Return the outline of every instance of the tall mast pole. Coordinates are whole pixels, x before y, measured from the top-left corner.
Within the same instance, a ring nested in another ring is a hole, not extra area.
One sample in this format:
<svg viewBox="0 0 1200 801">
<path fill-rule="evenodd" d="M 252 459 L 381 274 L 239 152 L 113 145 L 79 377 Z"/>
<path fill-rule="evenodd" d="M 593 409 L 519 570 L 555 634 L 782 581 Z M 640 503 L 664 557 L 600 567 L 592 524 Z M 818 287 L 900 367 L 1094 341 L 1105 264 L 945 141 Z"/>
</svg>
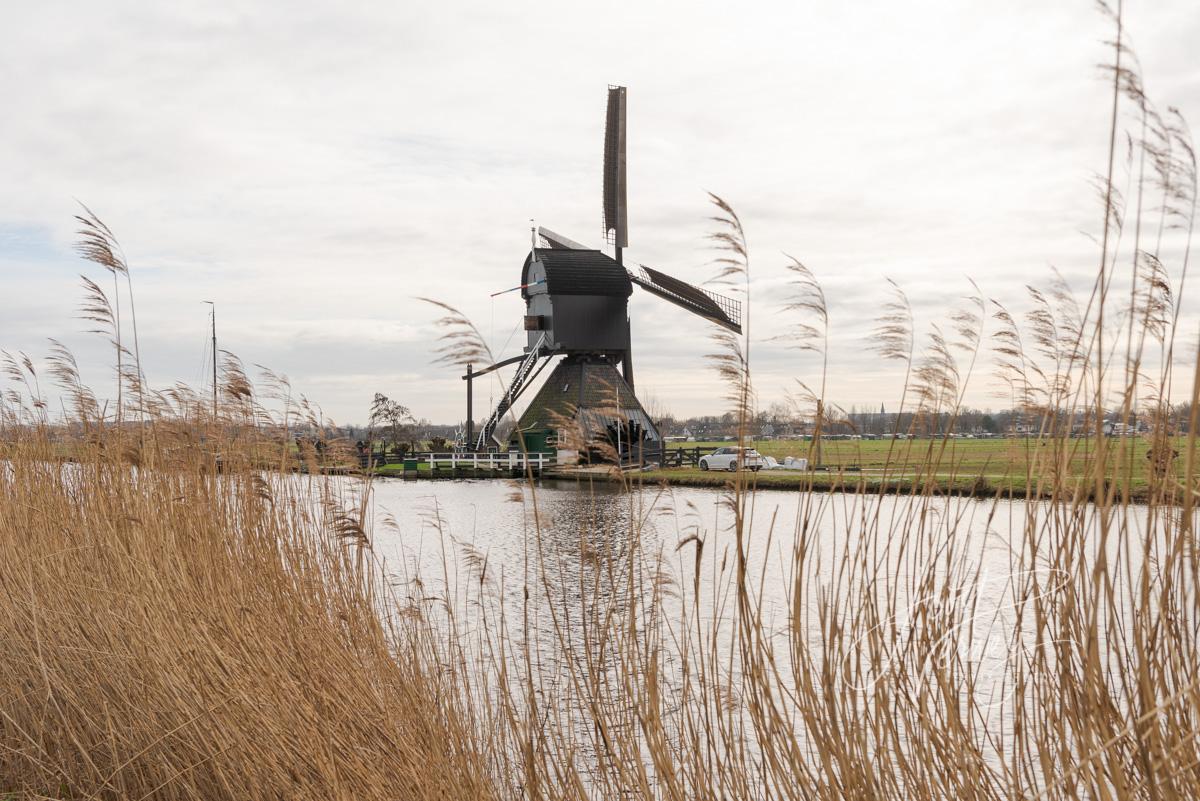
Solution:
<svg viewBox="0 0 1200 801">
<path fill-rule="evenodd" d="M 213 361 L 212 365 L 213 371 L 213 417 L 215 422 L 217 417 L 218 407 L 217 359 L 217 344 L 215 320 L 215 302 L 212 306 L 212 351 Z"/>
<path fill-rule="evenodd" d="M 215 320 L 215 302 L 211 301 L 202 301 L 211 306 L 211 333 L 212 355 L 212 415 L 215 423 L 218 410 L 218 388 L 217 377 L 218 373 L 217 362 L 217 342 Z"/>
</svg>

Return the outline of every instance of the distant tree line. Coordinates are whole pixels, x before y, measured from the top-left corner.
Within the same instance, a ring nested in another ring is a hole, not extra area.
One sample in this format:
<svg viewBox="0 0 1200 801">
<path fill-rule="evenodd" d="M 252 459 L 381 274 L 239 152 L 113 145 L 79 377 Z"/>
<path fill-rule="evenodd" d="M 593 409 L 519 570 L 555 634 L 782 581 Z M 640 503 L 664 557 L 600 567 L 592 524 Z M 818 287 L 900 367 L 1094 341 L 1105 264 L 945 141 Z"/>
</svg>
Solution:
<svg viewBox="0 0 1200 801">
<path fill-rule="evenodd" d="M 898 414 L 884 406 L 851 405 L 845 408 L 830 403 L 821 429 L 823 436 L 855 435 L 881 437 L 902 434 L 920 437 L 952 434 L 982 436 L 1036 435 L 1043 429 L 1064 430 L 1069 415 L 1072 431 L 1091 434 L 1096 426 L 1090 412 L 1071 416 L 1067 410 L 985 409 L 964 406 L 955 414 L 906 411 Z M 393 452 L 425 449 L 449 450 L 465 430 L 465 422 L 441 424 L 413 416 L 407 407 L 381 394 L 376 395 L 367 424 L 339 426 L 331 433 L 351 441 L 372 442 Z M 698 441 L 720 440 L 737 436 L 738 421 L 732 413 L 686 417 L 676 417 L 657 403 L 646 404 L 663 436 L 690 436 Z M 801 438 L 813 435 L 814 417 L 792 404 L 778 401 L 759 409 L 749 422 L 749 432 L 753 438 Z M 1154 428 L 1151 412 L 1140 412 L 1127 421 L 1121 420 L 1118 410 L 1107 413 L 1104 421 L 1128 433 L 1144 433 Z M 1179 403 L 1166 408 L 1166 428 L 1170 433 L 1187 434 L 1191 410 L 1190 403 Z M 497 429 L 496 435 L 505 442 L 513 423 L 506 418 Z"/>
<path fill-rule="evenodd" d="M 827 408 L 821 430 L 823 435 L 859 435 L 877 437 L 905 434 L 915 436 L 939 436 L 947 434 L 983 436 L 1035 435 L 1044 430 L 1067 430 L 1068 421 L 1073 432 L 1082 434 L 1094 432 L 1096 424 L 1091 412 L 1072 414 L 1068 411 L 961 408 L 955 413 L 889 412 L 884 405 L 872 410 L 852 404 L 847 410 L 832 405 Z M 799 411 L 785 403 L 773 403 L 755 414 L 749 424 L 749 433 L 756 438 L 797 438 L 811 436 L 815 426 L 814 416 Z M 719 440 L 737 435 L 738 421 L 732 413 L 679 418 L 667 413 L 655 420 L 664 436 L 690 436 L 699 441 Z M 1154 428 L 1151 412 L 1140 412 L 1127 421 L 1122 420 L 1118 410 L 1106 414 L 1102 423 L 1127 427 L 1129 433 L 1146 432 Z M 1165 427 L 1172 433 L 1187 434 L 1191 411 L 1190 402 L 1169 406 Z"/>
</svg>

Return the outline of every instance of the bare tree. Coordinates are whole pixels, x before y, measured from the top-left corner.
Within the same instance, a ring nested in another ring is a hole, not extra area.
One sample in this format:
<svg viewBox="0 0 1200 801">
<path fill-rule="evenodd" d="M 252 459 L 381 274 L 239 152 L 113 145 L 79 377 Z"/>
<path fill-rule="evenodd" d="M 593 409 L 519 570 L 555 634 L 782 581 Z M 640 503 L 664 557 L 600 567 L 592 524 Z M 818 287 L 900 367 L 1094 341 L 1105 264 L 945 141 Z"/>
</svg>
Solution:
<svg viewBox="0 0 1200 801">
<path fill-rule="evenodd" d="M 382 426 L 381 433 L 385 445 L 390 444 L 393 450 L 398 450 L 410 440 L 415 420 L 409 408 L 389 398 L 381 393 L 376 393 L 372 402 L 369 423 L 371 427 Z"/>
</svg>

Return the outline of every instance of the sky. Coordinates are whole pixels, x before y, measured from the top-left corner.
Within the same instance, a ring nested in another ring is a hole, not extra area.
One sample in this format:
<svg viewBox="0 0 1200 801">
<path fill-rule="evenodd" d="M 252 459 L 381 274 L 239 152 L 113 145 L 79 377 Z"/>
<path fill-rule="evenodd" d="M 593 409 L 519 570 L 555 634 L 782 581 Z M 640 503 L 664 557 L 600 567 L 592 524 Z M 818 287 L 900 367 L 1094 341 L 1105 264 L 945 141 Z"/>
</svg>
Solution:
<svg viewBox="0 0 1200 801">
<path fill-rule="evenodd" d="M 112 356 L 78 316 L 81 274 L 99 281 L 108 276 L 73 253 L 78 202 L 86 203 L 118 236 L 130 265 L 144 368 L 151 385 L 204 384 L 209 299 L 216 302 L 220 347 L 281 374 L 338 423 L 364 422 L 372 396 L 381 391 L 435 423 L 463 418 L 464 387 L 455 370 L 434 363 L 437 312 L 416 298 L 429 296 L 453 304 L 474 320 L 500 359 L 520 352 L 520 294 L 489 295 L 518 283 L 532 220 L 587 244 L 601 245 L 601 167 L 606 86 L 628 88 L 629 259 L 700 284 L 714 276 L 708 191 L 726 198 L 744 221 L 751 257 L 751 349 L 757 392 L 764 406 L 816 380 L 821 357 L 787 347 L 786 254 L 806 263 L 821 283 L 830 306 L 829 396 L 844 405 L 874 408 L 899 396 L 900 369 L 872 352 L 868 342 L 890 278 L 907 291 L 922 331 L 946 317 L 978 284 L 984 296 L 1021 310 L 1027 283 L 1044 287 L 1055 267 L 1081 296 L 1092 286 L 1103 214 L 1090 181 L 1106 165 L 1110 92 L 1099 69 L 1113 31 L 1092 2 L 624 3 L 143 3 L 7 3 L 0 38 L 0 347 L 41 359 L 52 336 L 73 349 L 98 395 L 112 394 Z M 712 325 L 641 292 L 629 302 L 639 394 L 650 406 L 682 416 L 723 411 L 720 383 L 706 362 Z M 1129 0 L 1125 22 L 1148 92 L 1157 105 L 1200 119 L 1200 9 L 1194 0 Z M 978 406 L 1003 407 L 985 355 L 967 398 Z M 1176 234 L 1165 245 L 1168 267 L 1177 272 L 1182 246 Z M 477 411 L 497 386 L 476 391 Z"/>
</svg>

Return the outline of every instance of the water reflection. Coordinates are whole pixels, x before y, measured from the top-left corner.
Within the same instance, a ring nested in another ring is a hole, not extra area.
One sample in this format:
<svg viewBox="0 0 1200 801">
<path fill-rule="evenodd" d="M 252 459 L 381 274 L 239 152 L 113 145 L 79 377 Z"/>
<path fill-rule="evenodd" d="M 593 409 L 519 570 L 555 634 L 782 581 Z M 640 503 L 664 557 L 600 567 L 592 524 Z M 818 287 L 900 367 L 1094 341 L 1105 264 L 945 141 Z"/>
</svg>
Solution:
<svg viewBox="0 0 1200 801">
<path fill-rule="evenodd" d="M 732 582 L 739 547 L 720 490 L 648 487 L 628 493 L 611 484 L 544 483 L 534 487 L 487 481 L 427 482 L 392 480 L 373 485 L 377 518 L 394 517 L 395 527 L 375 526 L 374 548 L 399 575 L 421 578 L 424 592 L 449 598 L 456 624 L 479 655 L 495 661 L 502 633 L 510 647 L 500 659 L 528 652 L 539 704 L 566 711 L 581 772 L 610 757 L 589 723 L 588 701 L 631 698 L 622 686 L 641 690 L 650 660 L 658 669 L 658 689 L 665 698 L 686 700 L 682 662 L 700 658 L 699 631 L 722 657 L 736 652 L 734 607 L 740 588 Z M 1032 642 L 1033 616 L 1014 614 L 1016 599 L 1071 597 L 1073 576 L 1042 560 L 1038 543 L 1047 532 L 1097 527 L 1095 508 L 955 498 L 761 492 L 752 501 L 741 547 L 746 568 L 744 587 L 777 651 L 781 687 L 789 693 L 824 667 L 819 661 L 830 639 L 839 637 L 852 654 L 879 653 L 876 663 L 850 666 L 828 686 L 872 706 L 877 683 L 919 692 L 937 668 L 967 677 L 984 730 L 1002 733 L 983 750 L 1003 746 L 1013 703 L 1012 666 L 1033 659 L 1021 651 Z M 1123 516 L 1130 560 L 1140 562 L 1141 514 Z M 637 730 L 632 709 L 609 709 L 618 724 Z M 740 668 L 733 658 L 713 667 L 735 677 Z M 910 642 L 928 650 L 927 658 L 908 649 Z M 675 735 L 684 723 L 669 721 Z M 885 650 L 898 641 L 905 650 Z M 802 730 L 796 742 L 809 745 Z"/>
</svg>

